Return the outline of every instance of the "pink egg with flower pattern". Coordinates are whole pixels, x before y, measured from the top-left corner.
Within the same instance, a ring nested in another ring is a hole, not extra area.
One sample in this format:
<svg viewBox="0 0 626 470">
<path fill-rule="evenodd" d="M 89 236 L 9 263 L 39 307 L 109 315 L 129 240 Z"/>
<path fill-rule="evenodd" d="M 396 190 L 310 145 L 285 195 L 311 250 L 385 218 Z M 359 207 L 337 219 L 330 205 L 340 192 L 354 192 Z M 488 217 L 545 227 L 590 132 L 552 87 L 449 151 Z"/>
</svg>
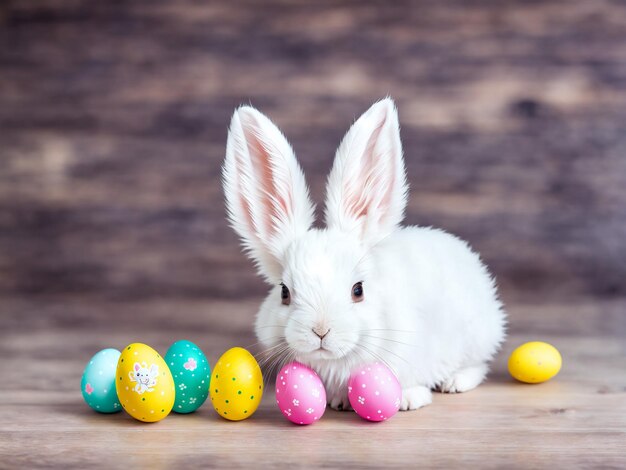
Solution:
<svg viewBox="0 0 626 470">
<path fill-rule="evenodd" d="M 402 392 L 400 384 L 393 372 L 386 366 L 380 363 L 374 363 L 362 366 L 352 372 L 348 385 L 348 396 L 351 405 L 359 416 L 370 421 L 384 421 L 396 414 L 400 407 Z"/>
<path fill-rule="evenodd" d="M 326 392 L 321 380 L 315 371 L 298 362 L 292 362 L 282 367 L 276 378 L 276 402 L 283 415 L 293 423 L 303 425 L 311 424 L 320 419 L 326 410 Z"/>
</svg>

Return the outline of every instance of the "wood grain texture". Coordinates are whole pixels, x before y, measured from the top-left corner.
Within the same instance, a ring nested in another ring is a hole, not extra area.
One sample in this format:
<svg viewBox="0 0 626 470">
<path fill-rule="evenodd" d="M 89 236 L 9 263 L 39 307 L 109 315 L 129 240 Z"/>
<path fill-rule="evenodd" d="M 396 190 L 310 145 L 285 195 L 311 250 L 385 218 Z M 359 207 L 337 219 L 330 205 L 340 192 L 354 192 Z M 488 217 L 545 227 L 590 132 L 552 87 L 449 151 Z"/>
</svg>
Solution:
<svg viewBox="0 0 626 470">
<path fill-rule="evenodd" d="M 157 424 L 143 424 L 122 413 L 104 416 L 91 411 L 82 400 L 79 388 L 81 370 L 95 351 L 108 346 L 121 346 L 140 339 L 163 352 L 175 339 L 188 338 L 199 344 L 213 364 L 222 352 L 233 345 L 248 346 L 255 342 L 250 329 L 250 318 L 256 308 L 257 301 L 199 301 L 138 303 L 100 302 L 74 298 L 5 302 L 3 308 L 12 314 L 0 318 L 0 346 L 3 386 L 0 392 L 0 468 L 28 467 L 92 468 L 149 467 L 284 468 L 318 466 L 337 468 L 477 467 L 482 468 L 623 468 L 626 463 L 626 346 L 621 335 L 604 332 L 599 310 L 624 312 L 626 302 L 525 305 L 511 306 L 513 318 L 524 318 L 495 361 L 489 380 L 473 392 L 455 395 L 435 394 L 433 404 L 418 411 L 401 413 L 388 422 L 377 424 L 365 423 L 353 413 L 328 410 L 321 421 L 310 427 L 299 427 L 286 421 L 275 406 L 273 388 L 269 385 L 259 411 L 247 421 L 235 423 L 222 420 L 207 403 L 192 415 L 172 415 Z M 506 358 L 515 345 L 537 337 L 557 345 L 565 359 L 562 372 L 550 382 L 538 386 L 515 383 L 506 372 Z M 623 314 L 613 323 L 612 333 L 624 327 Z M 39 315 L 23 316 L 35 309 Z"/>
<path fill-rule="evenodd" d="M 615 1 L 354 1 L 309 0 L 201 2 L 190 0 L 91 1 L 87 0 L 7 0 L 0 2 L 0 390 L 0 468 L 79 467 L 332 467 L 626 468 L 626 282 L 626 5 Z M 314 199 L 321 203 L 335 148 L 355 117 L 387 93 L 397 100 L 411 192 L 406 222 L 441 227 L 466 238 L 479 251 L 497 277 L 510 315 L 510 336 L 485 386 L 458 396 L 436 395 L 433 405 L 375 426 L 362 422 L 353 414 L 328 411 L 321 422 L 305 429 L 292 426 L 279 415 L 268 392 L 257 415 L 242 424 L 222 421 L 207 405 L 194 415 L 172 417 L 147 427 L 122 414 L 100 417 L 83 404 L 78 387 L 83 366 L 97 350 L 141 340 L 164 352 L 173 341 L 186 337 L 200 345 L 212 363 L 230 346 L 253 346 L 252 321 L 265 287 L 241 253 L 236 238 L 226 224 L 219 177 L 229 119 L 236 105 L 250 102 L 274 119 L 291 141 L 306 172 Z M 538 386 L 517 385 L 506 374 L 506 356 L 518 343 L 537 339 L 550 341 L 563 352 L 564 369 L 555 381 Z"/>
<path fill-rule="evenodd" d="M 292 142 L 306 171 L 315 201 L 322 202 L 324 181 L 335 149 L 353 119 L 386 93 L 398 100 L 411 192 L 407 223 L 441 226 L 468 239 L 484 255 L 508 295 L 625 295 L 626 223 L 623 210 L 626 199 L 626 46 L 626 9 L 620 2 L 602 1 L 355 2 L 349 1 L 196 2 L 191 0 L 94 2 L 86 0 L 6 1 L 0 8 L 0 292 L 64 294 L 88 292 L 126 298 L 158 296 L 229 297 L 261 294 L 264 289 L 240 253 L 237 241 L 226 224 L 219 178 L 230 114 L 239 103 L 253 102 L 279 124 Z"/>
</svg>

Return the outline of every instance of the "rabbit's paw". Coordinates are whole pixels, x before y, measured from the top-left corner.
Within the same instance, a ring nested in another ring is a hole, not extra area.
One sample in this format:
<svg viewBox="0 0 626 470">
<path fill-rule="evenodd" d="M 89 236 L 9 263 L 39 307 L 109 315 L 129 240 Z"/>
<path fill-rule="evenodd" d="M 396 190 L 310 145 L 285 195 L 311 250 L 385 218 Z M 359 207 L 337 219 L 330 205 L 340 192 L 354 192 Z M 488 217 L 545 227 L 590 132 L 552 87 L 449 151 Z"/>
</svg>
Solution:
<svg viewBox="0 0 626 470">
<path fill-rule="evenodd" d="M 400 411 L 414 410 L 430 404 L 432 401 L 432 394 L 430 389 L 424 386 L 415 386 L 413 387 L 402 389 L 402 398 L 400 406 Z"/>
<path fill-rule="evenodd" d="M 352 408 L 348 398 L 347 394 L 342 394 L 340 393 L 329 397 L 329 406 L 333 409 L 339 411 L 347 411 L 352 410 Z"/>
<path fill-rule="evenodd" d="M 443 382 L 438 388 L 443 393 L 462 393 L 473 389 L 479 385 L 482 382 L 486 375 L 488 368 L 486 364 L 479 364 L 481 365 L 464 368 L 457 371 L 448 379 Z"/>
</svg>

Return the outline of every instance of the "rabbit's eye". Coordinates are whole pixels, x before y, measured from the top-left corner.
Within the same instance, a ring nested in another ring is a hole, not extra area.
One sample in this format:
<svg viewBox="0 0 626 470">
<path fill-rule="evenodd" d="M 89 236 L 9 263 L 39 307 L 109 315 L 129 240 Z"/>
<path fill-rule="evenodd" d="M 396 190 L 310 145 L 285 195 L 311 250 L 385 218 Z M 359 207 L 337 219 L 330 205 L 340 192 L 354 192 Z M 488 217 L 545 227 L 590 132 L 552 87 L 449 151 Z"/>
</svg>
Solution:
<svg viewBox="0 0 626 470">
<path fill-rule="evenodd" d="M 353 285 L 352 290 L 352 298 L 353 302 L 359 302 L 363 300 L 364 293 L 363 289 L 362 282 L 358 282 Z"/>
<path fill-rule="evenodd" d="M 281 296 L 282 304 L 285 305 L 289 305 L 290 303 L 290 292 L 287 286 L 282 283 L 281 284 L 282 289 L 281 292 Z"/>
</svg>

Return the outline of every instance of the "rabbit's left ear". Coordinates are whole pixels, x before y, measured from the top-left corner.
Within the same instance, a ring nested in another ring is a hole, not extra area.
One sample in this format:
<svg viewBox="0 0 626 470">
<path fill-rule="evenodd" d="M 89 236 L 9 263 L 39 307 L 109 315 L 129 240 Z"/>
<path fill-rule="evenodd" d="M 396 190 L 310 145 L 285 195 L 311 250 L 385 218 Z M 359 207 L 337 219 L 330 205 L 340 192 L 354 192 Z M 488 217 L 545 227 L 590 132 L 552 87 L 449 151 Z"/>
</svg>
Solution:
<svg viewBox="0 0 626 470">
<path fill-rule="evenodd" d="M 408 191 L 400 137 L 397 111 L 393 100 L 386 98 L 376 103 L 355 122 L 345 136 L 337 151 L 333 167 L 328 180 L 325 213 L 326 224 L 330 228 L 337 228 L 357 235 L 368 245 L 374 244 L 392 232 L 403 219 L 408 197 Z"/>
<path fill-rule="evenodd" d="M 250 106 L 243 106 L 236 110 L 232 118 L 229 131 L 226 156 L 223 171 L 223 181 L 226 198 L 228 216 L 231 224 L 242 240 L 248 254 L 255 262 L 259 271 L 272 284 L 280 282 L 282 272 L 282 257 L 287 246 L 296 238 L 309 230 L 313 222 L 314 210 L 304 176 L 291 147 L 279 129 L 264 115 Z"/>
</svg>

